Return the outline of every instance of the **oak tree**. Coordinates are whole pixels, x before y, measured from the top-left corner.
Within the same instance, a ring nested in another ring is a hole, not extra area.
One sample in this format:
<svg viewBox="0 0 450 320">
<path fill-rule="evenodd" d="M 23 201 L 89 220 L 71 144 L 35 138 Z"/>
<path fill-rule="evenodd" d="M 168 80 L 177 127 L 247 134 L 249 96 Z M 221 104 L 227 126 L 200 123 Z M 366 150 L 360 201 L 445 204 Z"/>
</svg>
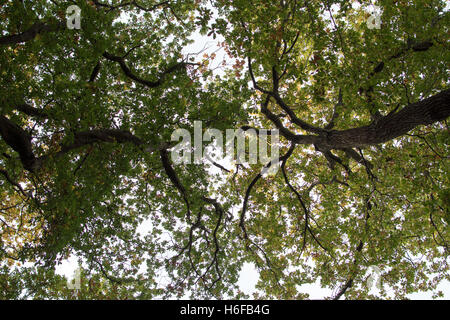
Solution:
<svg viewBox="0 0 450 320">
<path fill-rule="evenodd" d="M 443 279 L 450 280 L 448 263 L 450 232 L 448 174 L 448 118 L 450 110 L 448 27 L 450 19 L 443 0 L 379 0 L 379 29 L 366 23 L 372 14 L 370 1 L 257 0 L 109 1 L 16 1 L 1 5 L 0 40 L 0 191 L 1 257 L 0 290 L 2 298 L 72 298 L 64 277 L 55 274 L 55 266 L 73 254 L 84 264 L 79 298 L 142 299 L 190 296 L 197 298 L 245 298 L 237 284 L 243 263 L 254 263 L 260 277 L 254 298 L 303 299 L 309 295 L 301 286 L 319 281 L 322 287 L 334 290 L 328 298 L 357 299 L 387 297 L 403 298 L 413 292 L 434 290 Z M 170 138 L 175 129 L 193 130 L 194 121 L 202 121 L 204 129 L 280 130 L 280 154 L 276 175 L 261 174 L 270 164 L 220 164 L 206 160 L 201 164 L 175 164 L 170 157 L 175 144 Z M 185 49 L 198 33 L 217 40 L 228 56 L 218 74 L 211 65 L 214 57 L 188 54 Z M 66 7 L 73 3 L 81 8 L 81 29 L 67 28 Z M 381 289 L 376 295 L 371 291 L 368 270 L 372 265 L 380 269 Z"/>
</svg>

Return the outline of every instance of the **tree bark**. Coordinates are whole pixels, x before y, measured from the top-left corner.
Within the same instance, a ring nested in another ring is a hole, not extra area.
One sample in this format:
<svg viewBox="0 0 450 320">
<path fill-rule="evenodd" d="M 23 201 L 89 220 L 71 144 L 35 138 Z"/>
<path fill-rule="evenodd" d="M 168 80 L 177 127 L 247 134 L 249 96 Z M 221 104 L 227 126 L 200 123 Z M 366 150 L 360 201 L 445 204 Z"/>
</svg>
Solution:
<svg viewBox="0 0 450 320">
<path fill-rule="evenodd" d="M 32 150 L 32 142 L 31 144 L 32 137 L 25 131 L 20 127 L 10 120 L 4 116 L 0 114 L 0 135 L 3 139 L 12 149 L 18 153 L 21 161 L 25 169 L 33 172 L 36 158 L 35 157 Z"/>
<path fill-rule="evenodd" d="M 428 98 L 404 107 L 401 111 L 387 115 L 374 122 L 369 125 L 340 131 L 336 130 L 329 131 L 326 135 L 312 136 L 308 136 L 298 135 L 294 137 L 289 137 L 288 139 L 300 144 L 310 144 L 312 139 L 319 150 L 325 150 L 351 148 L 361 147 L 383 143 L 401 136 L 418 126 L 423 125 L 429 125 L 436 122 L 445 120 L 450 114 L 450 89 L 448 89 Z"/>
<path fill-rule="evenodd" d="M 435 122 L 445 120 L 450 114 L 450 88 L 433 96 L 407 106 L 400 111 L 386 116 L 371 124 L 372 125 L 341 131 L 331 131 L 326 143 L 334 148 L 359 147 L 386 142 L 403 135 L 420 125 L 429 125 Z"/>
<path fill-rule="evenodd" d="M 38 34 L 48 32 L 55 31 L 59 29 L 64 27 L 64 23 L 60 22 L 49 24 L 43 22 L 39 21 L 34 23 L 30 28 L 23 32 L 19 34 L 11 35 L 0 37 L 0 45 L 11 45 L 15 44 L 29 41 L 34 39 Z"/>
</svg>

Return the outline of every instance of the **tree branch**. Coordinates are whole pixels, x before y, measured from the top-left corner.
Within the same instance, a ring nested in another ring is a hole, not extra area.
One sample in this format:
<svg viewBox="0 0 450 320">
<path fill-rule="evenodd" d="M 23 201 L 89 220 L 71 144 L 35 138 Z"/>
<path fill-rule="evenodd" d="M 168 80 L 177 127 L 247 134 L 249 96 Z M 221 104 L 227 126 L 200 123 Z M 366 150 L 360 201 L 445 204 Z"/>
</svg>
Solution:
<svg viewBox="0 0 450 320">
<path fill-rule="evenodd" d="M 0 37 L 0 45 L 11 45 L 19 43 L 26 42 L 32 40 L 39 34 L 55 31 L 65 28 L 65 24 L 61 22 L 49 24 L 39 21 L 33 24 L 30 28 L 23 32 L 19 34 L 11 35 Z"/>
</svg>

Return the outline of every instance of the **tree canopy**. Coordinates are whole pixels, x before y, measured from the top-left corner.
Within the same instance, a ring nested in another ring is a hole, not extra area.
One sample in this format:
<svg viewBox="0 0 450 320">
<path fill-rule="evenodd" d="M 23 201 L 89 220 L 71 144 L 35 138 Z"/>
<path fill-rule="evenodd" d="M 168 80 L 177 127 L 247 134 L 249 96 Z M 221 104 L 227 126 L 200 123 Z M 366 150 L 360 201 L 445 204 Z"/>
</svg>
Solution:
<svg viewBox="0 0 450 320">
<path fill-rule="evenodd" d="M 74 254 L 83 263 L 80 299 L 204 298 L 246 298 L 237 283 L 243 263 L 254 264 L 260 276 L 254 298 L 283 299 L 306 299 L 309 293 L 300 286 L 320 281 L 320 286 L 334 290 L 329 299 L 405 298 L 409 293 L 432 290 L 438 297 L 437 284 L 449 279 L 450 197 L 448 170 L 449 135 L 447 118 L 450 114 L 448 14 L 444 0 L 375 0 L 381 24 L 375 28 L 367 23 L 374 10 L 370 1 L 314 0 L 160 0 L 24 1 L 15 0 L 0 4 L 0 226 L 0 299 L 36 298 L 47 299 L 71 298 L 73 293 L 66 285 L 66 278 L 55 273 L 55 266 Z M 176 143 L 170 137 L 176 129 L 194 130 L 194 121 L 202 121 L 203 129 L 279 129 L 279 146 L 278 171 L 273 175 L 262 175 L 265 164 L 221 164 L 206 160 L 201 164 L 174 164 L 170 155 Z M 226 56 L 218 72 L 213 66 L 217 54 L 187 54 L 185 48 L 200 34 L 211 39 Z M 81 29 L 67 28 L 66 8 L 76 4 L 81 10 Z M 367 271 L 372 265 L 380 269 L 381 291 L 371 294 Z"/>
</svg>

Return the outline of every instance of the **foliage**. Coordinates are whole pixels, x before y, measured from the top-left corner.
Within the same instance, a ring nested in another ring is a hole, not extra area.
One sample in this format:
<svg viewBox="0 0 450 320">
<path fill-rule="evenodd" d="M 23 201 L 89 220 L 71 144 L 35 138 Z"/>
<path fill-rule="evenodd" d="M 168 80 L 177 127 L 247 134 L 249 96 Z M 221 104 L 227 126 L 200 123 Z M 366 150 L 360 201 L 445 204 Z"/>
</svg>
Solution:
<svg viewBox="0 0 450 320">
<path fill-rule="evenodd" d="M 55 274 L 55 266 L 73 254 L 83 263 L 82 286 L 76 297 L 83 299 L 145 299 L 190 296 L 194 298 L 245 298 L 236 283 L 244 262 L 254 263 L 260 275 L 255 298 L 301 299 L 309 297 L 300 286 L 320 280 L 321 287 L 333 289 L 334 299 L 404 297 L 413 292 L 434 290 L 442 279 L 450 280 L 448 260 L 450 235 L 448 173 L 448 128 L 446 120 L 450 112 L 448 81 L 448 14 L 443 0 L 382 0 L 375 2 L 382 10 L 380 30 L 367 27 L 369 1 L 225 0 L 141 1 L 69 1 L 81 7 L 81 30 L 66 29 L 65 12 L 69 2 L 56 1 L 10 1 L 0 6 L 0 64 L 1 80 L 0 95 L 0 225 L 0 298 L 73 299 L 64 277 Z M 203 121 L 203 128 L 276 128 L 281 131 L 279 169 L 275 176 L 261 176 L 262 164 L 212 170 L 213 163 L 173 165 L 170 158 L 172 132 L 180 127 L 193 132 L 193 121 Z M 196 31 L 218 40 L 228 56 L 219 75 L 211 66 L 214 56 L 189 56 L 183 51 Z M 380 267 L 383 289 L 375 296 L 367 285 L 369 266 Z"/>
</svg>

